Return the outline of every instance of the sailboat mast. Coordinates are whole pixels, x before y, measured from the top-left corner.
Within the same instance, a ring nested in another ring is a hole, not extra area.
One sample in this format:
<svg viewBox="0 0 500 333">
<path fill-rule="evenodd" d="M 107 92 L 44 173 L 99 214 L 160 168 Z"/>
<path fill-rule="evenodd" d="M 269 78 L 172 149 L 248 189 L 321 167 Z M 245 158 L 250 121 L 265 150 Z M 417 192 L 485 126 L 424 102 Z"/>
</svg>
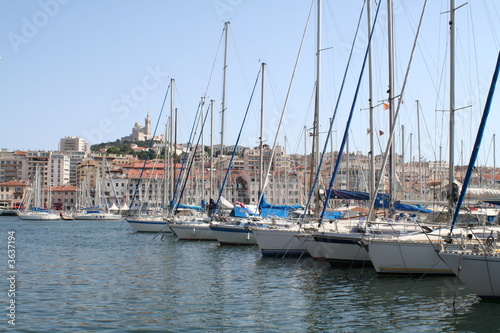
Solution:
<svg viewBox="0 0 500 333">
<path fill-rule="evenodd" d="M 316 152 L 319 148 L 319 106 L 320 102 L 319 98 L 320 96 L 321 66 L 321 20 L 322 0 L 318 0 L 317 5 L 317 39 L 316 62 L 316 72 L 315 107 L 313 125 L 313 142 L 311 156 L 311 167 L 310 172 L 309 187 L 311 191 L 313 187 L 314 174 L 316 171 L 319 161 L 318 162 L 319 154 Z M 310 193 L 315 200 L 316 207 L 319 212 L 319 198 L 318 193 Z"/>
<path fill-rule="evenodd" d="M 163 183 L 162 204 L 162 208 L 164 212 L 165 211 L 167 202 L 167 198 L 169 198 L 168 188 L 169 172 L 171 168 L 169 166 L 170 151 L 169 144 L 169 128 L 170 118 L 168 118 L 165 128 L 164 139 L 165 137 L 164 155 L 163 159 L 164 163 L 164 168 L 163 172 L 164 176 Z"/>
<path fill-rule="evenodd" d="M 454 170 L 454 144 L 455 139 L 454 130 L 455 122 L 454 118 L 455 106 L 455 27 L 454 29 L 455 21 L 455 0 L 450 0 L 450 17 L 449 21 L 450 33 L 450 109 L 449 130 L 450 134 L 449 143 L 449 185 L 448 192 L 450 215 L 451 217 L 453 214 L 453 209 L 454 205 L 453 192 Z"/>
<path fill-rule="evenodd" d="M 209 183 L 210 181 L 209 188 L 209 199 L 213 199 L 213 156 L 214 158 L 213 151 L 213 139 L 214 119 L 214 105 L 215 101 L 212 99 L 210 102 L 211 117 L 210 132 L 210 170 Z"/>
<path fill-rule="evenodd" d="M 370 137 L 369 135 L 370 143 L 370 152 L 369 191 L 370 195 L 374 193 L 375 187 L 375 166 L 374 151 L 375 147 L 374 142 L 374 125 L 373 102 L 373 87 L 372 64 L 372 57 L 371 46 L 368 52 L 368 78 L 369 100 L 369 115 Z M 371 3 L 371 1 L 367 1 L 368 36 L 371 36 L 372 32 Z M 373 216 L 369 216 L 368 218 L 373 220 Z"/>
<path fill-rule="evenodd" d="M 168 197 L 170 201 L 173 199 L 174 188 L 175 168 L 175 163 L 174 159 L 175 149 L 173 145 L 174 121 L 174 89 L 175 79 L 172 78 L 170 82 L 171 95 L 170 104 L 170 122 L 169 141 L 170 147 L 169 152 L 170 150 L 169 159 L 169 193 Z"/>
<path fill-rule="evenodd" d="M 264 136 L 263 138 L 264 132 L 263 133 L 264 125 L 264 98 L 265 76 L 265 71 L 266 63 L 262 63 L 261 66 L 262 66 L 261 89 L 261 110 L 260 133 L 260 166 L 259 171 L 260 169 L 259 182 L 259 193 L 262 193 L 263 189 L 263 169 L 264 165 L 263 160 L 263 144 Z"/>
<path fill-rule="evenodd" d="M 419 200 L 423 200 L 422 177 L 422 166 L 421 155 L 421 151 L 420 122 L 420 105 L 419 100 L 416 100 L 417 110 L 417 127 L 418 147 L 418 163 L 419 183 Z"/>
<path fill-rule="evenodd" d="M 205 155 L 204 134 L 204 125 L 203 110 L 205 102 L 205 97 L 202 97 L 201 100 L 200 114 L 201 140 L 201 148 L 202 146 L 201 153 L 201 189 L 199 193 L 200 194 L 199 201 L 200 203 L 205 197 Z"/>
<path fill-rule="evenodd" d="M 401 125 L 401 153 L 402 157 L 401 166 L 402 166 L 401 173 L 401 183 L 403 191 L 403 196 L 401 198 L 406 199 L 405 179 L 405 134 L 404 125 Z"/>
<path fill-rule="evenodd" d="M 392 129 L 395 127 L 394 120 L 395 122 L 394 111 L 394 41 L 394 31 L 393 0 L 388 0 L 387 10 L 388 20 L 388 70 L 389 74 L 388 83 L 388 89 L 389 97 L 388 95 L 389 109 L 389 124 L 391 133 L 393 133 Z M 395 196 L 395 149 L 394 140 L 391 141 L 389 153 L 389 162 L 390 174 L 389 178 L 390 190 L 389 189 L 390 197 L 389 208 L 392 209 L 393 207 Z"/>
<path fill-rule="evenodd" d="M 219 180 L 222 185 L 223 173 L 223 161 L 224 137 L 225 116 L 226 106 L 226 88 L 227 66 L 228 40 L 228 32 L 229 22 L 225 22 L 225 46 L 224 53 L 223 76 L 223 83 L 221 109 L 221 133 L 220 131 L 221 136 L 220 147 L 219 158 L 220 180 Z"/>
<path fill-rule="evenodd" d="M 305 199 L 307 196 L 307 179 L 306 175 L 307 165 L 307 128 L 305 125 L 303 130 L 304 132 L 304 164 L 303 166 L 304 170 L 303 175 L 304 173 L 304 180 L 303 178 L 304 183 L 303 187 L 303 191 L 301 194 Z"/>
<path fill-rule="evenodd" d="M 493 134 L 493 185 L 496 186 L 496 155 L 495 148 L 496 150 L 495 139 L 495 134 Z"/>
</svg>

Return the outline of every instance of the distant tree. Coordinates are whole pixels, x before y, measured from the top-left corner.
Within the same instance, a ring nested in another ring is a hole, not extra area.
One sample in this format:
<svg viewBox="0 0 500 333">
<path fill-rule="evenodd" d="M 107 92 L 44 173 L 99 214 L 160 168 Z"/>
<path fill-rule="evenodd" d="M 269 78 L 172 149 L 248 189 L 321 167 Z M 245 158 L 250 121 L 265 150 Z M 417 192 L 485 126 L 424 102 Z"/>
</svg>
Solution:
<svg viewBox="0 0 500 333">
<path fill-rule="evenodd" d="M 120 148 L 114 146 L 109 148 L 108 147 L 107 152 L 109 154 L 120 154 L 121 152 Z"/>
<path fill-rule="evenodd" d="M 120 151 L 121 154 L 128 155 L 135 155 L 135 153 L 131 147 L 129 146 L 124 146 Z"/>
<path fill-rule="evenodd" d="M 146 151 L 142 151 L 137 153 L 137 156 L 139 160 L 145 160 L 147 157 L 148 159 L 148 152 Z M 150 159 L 152 157 L 150 156 L 149 156 Z"/>
</svg>

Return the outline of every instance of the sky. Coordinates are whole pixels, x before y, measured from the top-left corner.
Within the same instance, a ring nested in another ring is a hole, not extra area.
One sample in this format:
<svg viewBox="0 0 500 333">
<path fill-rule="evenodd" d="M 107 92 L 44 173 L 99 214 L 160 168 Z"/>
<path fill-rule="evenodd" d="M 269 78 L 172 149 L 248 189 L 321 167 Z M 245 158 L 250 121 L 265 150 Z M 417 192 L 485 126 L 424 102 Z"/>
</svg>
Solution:
<svg viewBox="0 0 500 333">
<path fill-rule="evenodd" d="M 60 139 L 66 136 L 80 136 L 92 144 L 114 141 L 130 134 L 136 121 L 142 125 L 149 109 L 156 134 L 163 134 L 170 117 L 171 79 L 175 80 L 173 92 L 174 107 L 178 109 L 177 142 L 188 142 L 201 98 L 207 99 L 202 112 L 207 112 L 210 100 L 215 100 L 213 143 L 236 144 L 241 129 L 239 145 L 249 147 L 259 144 L 261 84 L 259 80 L 251 95 L 263 61 L 266 65 L 264 80 L 264 140 L 271 146 L 275 140 L 292 155 L 311 151 L 311 129 L 313 122 L 316 73 L 317 5 L 313 0 L 191 0 L 185 1 L 161 0 L 60 0 L 16 1 L 0 0 L 0 148 L 11 150 L 57 150 Z M 368 67 L 361 73 L 368 37 L 365 1 L 340 1 L 324 0 L 321 14 L 320 135 L 322 151 L 329 126 L 329 119 L 334 118 L 333 131 L 326 150 L 338 150 L 345 131 L 348 112 L 353 109 L 352 123 L 349 129 L 349 151 L 370 152 L 368 134 Z M 449 1 L 433 0 L 427 4 L 403 96 L 395 132 L 396 152 L 405 154 L 405 160 L 417 160 L 419 155 L 427 161 L 448 160 L 450 87 L 449 82 Z M 500 6 L 493 0 L 476 1 L 472 0 L 456 11 L 455 151 L 455 163 L 467 164 L 484 106 L 499 50 Z M 372 41 L 372 72 L 374 110 L 375 154 L 384 151 L 389 132 L 389 112 L 382 107 L 388 96 L 387 23 L 387 6 L 383 0 L 375 26 Z M 396 96 L 401 92 L 424 1 L 394 1 L 395 81 Z M 493 144 L 499 121 L 498 102 L 495 97 L 477 164 L 497 165 Z M 225 22 L 231 22 L 228 26 L 224 135 L 221 140 L 221 113 Z M 204 132 L 204 144 L 210 144 L 209 119 Z M 377 5 L 372 1 L 372 19 Z M 359 93 L 354 95 L 359 81 Z M 248 117 L 242 121 L 248 108 Z"/>
</svg>

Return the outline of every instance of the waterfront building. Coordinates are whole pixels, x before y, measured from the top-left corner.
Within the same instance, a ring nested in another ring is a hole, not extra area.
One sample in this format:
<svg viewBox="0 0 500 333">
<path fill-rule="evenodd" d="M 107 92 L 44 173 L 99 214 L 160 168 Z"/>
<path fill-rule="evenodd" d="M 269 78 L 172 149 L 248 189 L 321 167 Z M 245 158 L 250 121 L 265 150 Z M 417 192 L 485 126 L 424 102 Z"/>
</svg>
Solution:
<svg viewBox="0 0 500 333">
<path fill-rule="evenodd" d="M 87 154 L 90 154 L 90 143 L 87 142 L 83 139 L 79 137 L 73 136 L 66 136 L 68 137 L 61 138 L 59 144 L 58 150 L 63 153 L 79 152 L 83 152 Z"/>
<path fill-rule="evenodd" d="M 70 180 L 70 156 L 65 154 L 56 152 L 52 152 L 50 157 L 49 163 L 50 171 L 49 176 L 50 174 L 50 186 L 59 186 L 68 184 Z"/>
<path fill-rule="evenodd" d="M 14 180 L 18 180 L 23 179 L 23 176 L 27 173 L 26 153 L 18 151 L 14 152 L 9 152 L 3 149 L 0 153 L 0 182 L 6 182 Z"/>
<path fill-rule="evenodd" d="M 21 206 L 25 191 L 27 186 L 27 182 L 23 180 L 19 181 L 10 180 L 10 181 L 0 183 L 0 208 L 5 209 L 16 209 Z"/>
<path fill-rule="evenodd" d="M 37 169 L 39 169 L 40 182 L 41 188 L 50 186 L 50 172 L 49 163 L 51 152 L 41 151 L 26 151 L 27 167 L 27 174 L 22 177 L 31 182 L 35 182 L 35 177 L 37 173 Z"/>
<path fill-rule="evenodd" d="M 69 184 L 75 186 L 77 185 L 77 172 L 78 166 L 82 161 L 88 157 L 88 153 L 84 152 L 76 151 L 68 152 L 70 161 L 69 172 Z"/>
<path fill-rule="evenodd" d="M 64 210 L 68 211 L 76 209 L 76 198 L 77 194 L 76 187 L 71 185 L 60 185 L 58 186 L 54 186 L 44 190 L 46 191 L 49 190 L 51 191 L 50 196 L 44 195 L 45 201 L 43 206 L 50 206 L 46 204 L 48 198 L 50 197 L 51 202 L 50 207 L 51 209 L 60 210 Z"/>
</svg>

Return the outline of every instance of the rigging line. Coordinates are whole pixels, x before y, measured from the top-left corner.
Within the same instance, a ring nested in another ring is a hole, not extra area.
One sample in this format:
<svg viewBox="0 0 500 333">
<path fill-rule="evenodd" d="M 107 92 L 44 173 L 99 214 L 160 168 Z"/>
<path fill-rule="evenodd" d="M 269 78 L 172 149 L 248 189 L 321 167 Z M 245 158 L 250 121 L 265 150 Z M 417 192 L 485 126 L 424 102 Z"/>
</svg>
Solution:
<svg viewBox="0 0 500 333">
<path fill-rule="evenodd" d="M 234 158 L 243 129 L 251 104 L 256 87 L 261 73 L 261 69 L 259 69 L 253 88 L 245 113 L 239 132 L 228 166 L 225 176 L 220 189 L 217 201 L 215 207 L 214 211 L 218 211 L 220 200 L 224 190 L 225 185 L 233 164 Z M 211 218 L 213 218 L 213 214 L 212 216 Z M 219 213 L 220 216 L 220 212 Z"/>
<path fill-rule="evenodd" d="M 274 157 L 275 149 L 279 136 L 282 123 L 285 115 L 288 102 L 294 78 L 297 68 L 300 57 L 306 34 L 307 29 L 315 0 L 311 0 L 311 4 L 309 13 L 306 22 L 300 44 L 297 56 L 295 62 L 292 74 L 285 99 L 280 119 L 277 128 L 272 148 L 271 153 L 267 167 L 264 180 L 264 189 L 268 180 L 269 174 Z M 259 195 L 257 207 L 260 205 L 264 191 L 262 191 Z"/>
<path fill-rule="evenodd" d="M 412 283 L 412 284 L 399 295 L 395 298 L 395 301 L 398 301 L 400 297 L 401 297 L 405 294 L 411 289 L 421 280 L 426 276 L 427 276 L 427 272 L 423 273 Z M 433 268 L 439 263 L 442 261 L 440 260 L 438 260 L 433 266 L 428 269 L 429 272 L 432 268 Z M 410 271 L 408 274 L 411 275 Z"/>
<path fill-rule="evenodd" d="M 174 211 L 178 206 L 180 201 L 183 196 L 190 172 L 191 172 L 194 161 L 195 161 L 196 153 L 200 143 L 203 131 L 204 125 L 205 127 L 206 120 L 210 112 L 210 106 L 207 106 L 207 109 L 202 124 L 202 128 L 199 133 L 197 141 L 193 151 L 189 154 L 191 155 L 189 165 L 187 169 L 187 172 L 184 178 L 184 183 L 182 184 L 182 188 L 177 200 L 176 200 L 174 204 L 175 206 Z"/>
<path fill-rule="evenodd" d="M 496 82 L 499 74 L 500 60 L 500 52 L 499 52 L 495 69 L 486 102 L 483 114 L 474 145 L 474 149 L 471 154 L 469 164 L 459 197 L 456 206 L 450 230 L 450 235 L 453 230 L 453 228 L 458 218 L 460 208 L 463 202 L 465 195 L 465 193 L 469 183 L 473 169 L 474 164 L 475 164 L 482 139 L 484 130 L 489 113 L 496 85 Z"/>
<path fill-rule="evenodd" d="M 322 165 L 324 160 L 324 156 L 326 153 L 327 148 L 329 144 L 331 134 L 336 117 L 340 101 L 345 85 L 345 83 L 353 53 L 359 30 L 361 24 L 361 20 L 363 15 L 365 2 L 364 2 L 360 12 L 356 29 L 352 44 L 341 85 L 339 93 L 335 107 L 334 112 L 331 119 L 329 128 L 321 156 L 318 165 L 316 172 L 315 179 L 305 208 L 305 212 L 309 212 L 309 207 L 316 190 L 317 185 L 321 172 Z M 364 61 L 362 69 L 363 71 L 371 44 L 371 39 L 373 35 L 373 30 L 369 39 Z M 322 221 L 326 207 L 328 204 L 328 199 L 326 199 L 319 223 Z M 341 160 L 342 152 L 339 151 L 339 155 L 338 160 Z M 305 213 L 302 217 L 302 221 L 306 220 L 305 219 Z M 352 117 L 352 108 L 349 118 L 350 120 Z M 348 133 L 349 127 L 348 126 L 345 133 Z M 356 90 L 360 89 L 359 88 L 359 80 L 358 85 Z M 356 92 L 355 98 L 357 95 L 357 90 Z M 351 123 L 349 119 L 348 124 Z M 375 19 L 376 22 L 377 15 Z M 362 71 L 360 76 L 362 76 Z M 378 8 L 377 13 L 378 15 Z"/>
<path fill-rule="evenodd" d="M 248 79 L 245 73 L 241 58 L 239 51 L 239 49 L 236 42 L 237 42 L 235 37 L 233 34 L 233 30 L 232 28 L 229 32 L 231 37 L 231 40 L 233 43 L 236 54 L 238 61 L 239 66 L 240 64 L 240 69 L 243 77 L 243 81 L 248 94 L 249 91 L 248 80 Z"/>
<path fill-rule="evenodd" d="M 395 123 L 399 114 L 406 85 L 410 71 L 411 66 L 417 43 L 418 38 L 420 31 L 427 2 L 426 0 L 423 5 L 418 27 L 413 44 L 408 64 L 400 94 L 401 98 L 399 98 L 393 122 Z M 393 142 L 394 132 L 396 127 L 395 126 L 391 129 L 386 148 L 386 153 L 380 171 L 379 181 L 371 196 L 370 209 L 369 216 L 371 216 L 376 198 L 379 187 L 380 188 L 382 180 L 382 176 L 385 171 L 388 155 L 389 149 Z"/>
<path fill-rule="evenodd" d="M 143 165 L 133 196 L 131 202 L 128 214 L 128 216 L 131 216 L 130 213 L 133 204 L 137 195 L 146 166 L 148 160 L 152 149 L 151 149 L 153 145 L 157 130 L 165 104 L 168 94 L 171 89 L 171 88 L 170 84 L 169 84 L 166 91 L 157 121 L 154 130 L 147 153 L 146 158 Z"/>
<path fill-rule="evenodd" d="M 207 97 L 207 95 L 209 88 L 213 75 L 217 60 L 224 36 L 225 26 L 223 27 L 221 35 L 214 60 L 207 84 L 206 91 L 205 89 L 204 97 Z"/>
<path fill-rule="evenodd" d="M 270 82 L 270 86 L 273 93 L 274 101 L 276 109 L 280 108 L 279 107 L 282 103 L 283 99 L 281 95 L 279 93 L 278 87 L 274 78 L 272 71 L 269 67 L 269 64 L 266 69 L 267 73 L 268 81 Z"/>
<path fill-rule="evenodd" d="M 471 5 L 467 8 L 469 8 L 470 18 L 470 20 L 472 23 L 471 31 L 473 36 L 472 41 L 473 45 L 474 45 L 473 49 L 475 58 L 475 63 L 474 61 L 476 73 L 479 73 L 478 57 L 476 41 L 475 27 L 472 12 L 472 5 Z M 476 75 L 477 83 L 477 88 L 479 92 L 480 90 L 480 80 L 479 75 Z M 477 99 L 478 97 L 478 104 L 482 106 L 481 94 L 478 94 Z M 470 80 L 470 81 L 472 85 L 472 80 Z"/>
<path fill-rule="evenodd" d="M 145 192 L 147 194 L 151 194 L 150 192 L 150 188 L 153 176 L 152 174 L 151 177 L 149 177 Z M 156 165 L 158 162 L 159 152 L 158 152 L 155 159 L 154 160 L 152 171 L 156 169 Z M 145 202 L 146 201 L 141 201 L 138 211 L 140 212 L 142 209 Z"/>
<path fill-rule="evenodd" d="M 426 119 L 424 114 L 421 114 L 422 119 L 424 123 L 424 125 L 428 139 L 432 142 L 432 137 L 430 132 L 429 131 L 429 127 L 427 124 Z M 437 155 L 434 145 L 430 145 L 434 156 L 434 160 L 438 160 Z M 436 142 L 435 140 L 434 142 Z M 421 156 L 420 157 L 421 159 Z"/>
<path fill-rule="evenodd" d="M 352 103 L 343 137 L 339 150 L 336 163 L 330 181 L 328 188 L 326 192 L 325 201 L 318 222 L 320 226 L 324 217 L 327 205 L 330 198 L 331 190 L 335 182 L 336 176 L 341 162 L 344 149 L 348 136 L 348 131 L 349 131 L 355 106 L 366 64 L 371 47 L 372 38 L 375 30 L 372 28 L 365 51 L 364 57 Z M 332 131 L 333 125 L 339 105 L 340 96 L 343 90 L 345 77 L 351 58 L 350 56 L 347 65 L 346 70 L 337 101 L 333 116 L 330 121 L 330 125 L 322 156 L 325 154 L 327 148 L 327 144 Z M 351 50 L 351 56 L 353 49 L 364 8 L 363 5 L 360 15 L 356 32 L 353 42 L 353 47 Z M 377 23 L 378 16 L 381 2 L 379 2 L 374 19 L 373 26 Z M 318 168 L 316 178 L 321 169 L 322 160 L 321 158 Z M 306 208 L 310 207 L 309 206 L 313 191 L 312 189 Z M 315 181 L 315 187 L 316 185 L 316 179 Z"/>
<path fill-rule="evenodd" d="M 447 62 L 449 58 L 448 54 L 449 48 L 449 33 L 446 34 L 445 48 L 443 58 L 442 67 L 440 72 L 441 76 L 438 83 L 437 95 L 434 108 L 436 111 L 440 108 L 437 106 L 443 103 L 440 99 L 441 94 L 440 91 L 441 87 L 443 90 L 443 96 L 446 89 L 443 82 L 445 81 L 447 66 Z M 443 145 L 442 141 L 444 137 L 443 133 L 445 132 L 443 128 L 445 124 L 444 118 L 444 114 L 441 114 L 441 120 L 442 121 L 438 122 L 437 116 L 435 113 L 435 124 L 441 124 L 440 132 L 438 134 L 439 127 L 437 126 L 434 127 L 434 138 L 433 142 L 440 142 L 441 147 Z M 445 109 L 445 106 L 440 109 Z M 447 147 L 450 145 L 446 145 Z M 436 154 L 435 157 L 436 160 Z"/>
<path fill-rule="evenodd" d="M 491 13 L 493 12 L 488 9 L 490 8 L 486 8 L 485 10 L 489 25 L 490 25 L 490 29 L 493 33 L 493 37 L 494 37 L 497 48 L 499 47 L 499 43 L 498 38 L 496 32 L 496 30 L 492 22 Z M 492 2 L 493 8 L 494 6 L 494 11 L 497 15 L 497 19 L 499 15 L 497 8 L 496 7 L 496 2 Z M 484 3 L 485 7 L 488 7 L 487 3 L 485 1 Z"/>
<path fill-rule="evenodd" d="M 179 195 L 178 192 L 179 188 L 182 184 L 185 170 L 186 161 L 189 157 L 189 153 L 191 150 L 193 138 L 195 135 L 196 129 L 198 125 L 198 117 L 201 117 L 203 112 L 201 102 L 200 100 L 198 107 L 190 134 L 188 144 L 186 148 L 186 152 L 183 157 L 182 166 L 177 179 L 175 188 L 173 198 L 171 198 L 172 201 L 169 208 L 169 216 L 172 216 L 173 209 Z M 174 168 L 174 175 L 175 173 L 175 166 Z"/>
</svg>

